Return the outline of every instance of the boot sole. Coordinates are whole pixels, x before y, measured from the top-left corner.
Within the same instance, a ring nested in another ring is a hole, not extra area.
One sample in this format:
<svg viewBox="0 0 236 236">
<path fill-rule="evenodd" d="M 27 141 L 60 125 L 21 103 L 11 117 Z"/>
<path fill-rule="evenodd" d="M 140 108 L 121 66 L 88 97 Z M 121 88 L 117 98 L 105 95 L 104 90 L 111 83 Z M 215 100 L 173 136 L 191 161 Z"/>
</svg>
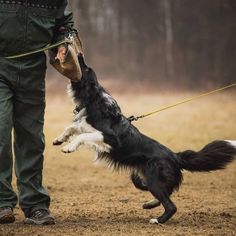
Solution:
<svg viewBox="0 0 236 236">
<path fill-rule="evenodd" d="M 33 225 L 51 225 L 55 224 L 55 220 L 53 218 L 49 218 L 42 220 L 35 220 L 28 218 L 27 218 L 24 220 L 24 224 Z"/>
<path fill-rule="evenodd" d="M 3 216 L 0 218 L 0 224 L 9 224 L 14 222 L 15 220 L 15 216 L 12 214 L 7 214 Z"/>
</svg>

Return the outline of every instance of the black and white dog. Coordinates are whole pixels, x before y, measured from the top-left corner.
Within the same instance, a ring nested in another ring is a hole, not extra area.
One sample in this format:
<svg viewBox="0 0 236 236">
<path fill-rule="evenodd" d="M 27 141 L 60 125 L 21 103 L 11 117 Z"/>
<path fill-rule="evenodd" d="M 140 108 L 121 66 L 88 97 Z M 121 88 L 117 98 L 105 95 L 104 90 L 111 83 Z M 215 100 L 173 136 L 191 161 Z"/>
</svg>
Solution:
<svg viewBox="0 0 236 236">
<path fill-rule="evenodd" d="M 77 113 L 71 126 L 67 127 L 65 131 L 54 141 L 53 145 L 59 145 L 68 141 L 68 144 L 61 149 L 65 153 L 70 153 L 75 151 L 83 144 L 93 147 L 96 151 L 97 155 L 97 159 L 104 159 L 115 168 L 124 168 L 132 170 L 131 179 L 134 185 L 139 189 L 150 192 L 156 199 L 143 205 L 144 208 L 149 209 L 161 205 L 164 207 L 165 211 L 160 217 L 150 220 L 150 223 L 164 223 L 172 217 L 177 210 L 175 204 L 171 201 L 170 196 L 174 190 L 178 189 L 182 181 L 182 175 L 181 170 L 198 171 L 210 171 L 222 169 L 236 157 L 236 141 L 215 141 L 207 145 L 201 150 L 197 152 L 189 150 L 179 153 L 175 153 L 163 145 L 139 132 L 122 113 L 120 108 L 117 103 L 104 89 L 98 82 L 94 71 L 86 65 L 83 56 L 78 57 L 82 71 L 82 79 L 77 82 L 71 82 L 71 93 L 76 106 Z"/>
</svg>

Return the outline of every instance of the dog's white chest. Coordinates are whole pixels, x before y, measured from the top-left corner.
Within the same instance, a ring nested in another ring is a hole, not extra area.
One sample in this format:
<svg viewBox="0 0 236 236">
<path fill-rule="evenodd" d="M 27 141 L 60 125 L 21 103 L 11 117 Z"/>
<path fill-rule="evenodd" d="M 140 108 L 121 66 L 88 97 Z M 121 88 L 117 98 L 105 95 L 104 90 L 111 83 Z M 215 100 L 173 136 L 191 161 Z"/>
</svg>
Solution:
<svg viewBox="0 0 236 236">
<path fill-rule="evenodd" d="M 103 153 L 109 153 L 111 148 L 108 144 L 104 143 L 104 137 L 101 131 L 98 130 L 92 127 L 86 120 L 87 116 L 86 115 L 86 110 L 84 107 L 76 116 L 72 125 L 66 128 L 63 134 L 62 134 L 53 142 L 56 143 L 62 143 L 68 141 L 69 141 L 69 143 L 61 149 L 65 153 L 70 153 L 76 151 L 80 146 L 84 145 L 89 148 L 95 150 L 97 157 Z"/>
</svg>

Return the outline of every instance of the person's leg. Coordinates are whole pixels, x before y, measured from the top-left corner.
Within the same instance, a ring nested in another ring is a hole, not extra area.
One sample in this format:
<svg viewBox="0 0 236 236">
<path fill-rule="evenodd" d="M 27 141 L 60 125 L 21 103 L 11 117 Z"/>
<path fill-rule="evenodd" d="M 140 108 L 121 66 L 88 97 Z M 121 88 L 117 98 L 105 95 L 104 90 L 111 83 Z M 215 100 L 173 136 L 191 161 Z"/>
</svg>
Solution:
<svg viewBox="0 0 236 236">
<path fill-rule="evenodd" d="M 13 94 L 9 86 L 3 78 L 0 78 L 0 224 L 5 223 L 11 223 L 15 221 L 15 218 L 13 213 L 13 209 L 17 202 L 17 197 L 15 193 L 12 188 L 11 181 L 12 183 L 12 168 L 13 164 L 12 155 L 12 145 L 11 134 L 13 122 L 12 121 L 12 112 L 13 108 L 12 99 Z"/>
<path fill-rule="evenodd" d="M 12 143 L 11 136 L 13 121 L 12 115 L 13 107 L 12 100 L 13 94 L 7 83 L 4 79 L 0 77 L 0 208 L 5 207 L 9 207 L 14 208 L 17 202 L 17 197 L 13 190 L 11 185 L 12 177 L 12 168 L 13 164 L 12 151 Z"/>
<path fill-rule="evenodd" d="M 45 83 L 44 79 L 46 66 L 45 65 L 45 57 L 37 56 L 19 60 L 18 63 L 22 69 L 19 74 L 19 79 L 14 106 L 14 138 L 15 136 L 14 144 L 15 158 L 16 156 L 15 165 L 15 170 L 17 178 L 17 184 L 19 191 L 19 202 L 20 206 L 24 212 L 26 217 L 28 217 L 35 211 L 39 209 L 48 209 L 50 204 L 50 199 L 49 195 L 42 185 L 42 180 L 43 162 L 44 158 L 43 154 L 45 146 L 43 129 L 44 121 L 45 99 Z"/>
<path fill-rule="evenodd" d="M 44 144 L 43 123 L 44 105 L 28 104 L 17 102 L 15 110 L 16 118 L 14 122 L 14 134 L 15 138 L 14 147 L 16 159 L 15 164 L 15 168 L 17 179 L 17 184 L 19 191 L 19 203 L 26 216 L 33 210 L 40 209 L 46 209 L 49 207 L 50 199 L 48 194 L 42 185 L 42 178 L 43 162 L 44 158 L 43 154 L 44 150 Z"/>
</svg>

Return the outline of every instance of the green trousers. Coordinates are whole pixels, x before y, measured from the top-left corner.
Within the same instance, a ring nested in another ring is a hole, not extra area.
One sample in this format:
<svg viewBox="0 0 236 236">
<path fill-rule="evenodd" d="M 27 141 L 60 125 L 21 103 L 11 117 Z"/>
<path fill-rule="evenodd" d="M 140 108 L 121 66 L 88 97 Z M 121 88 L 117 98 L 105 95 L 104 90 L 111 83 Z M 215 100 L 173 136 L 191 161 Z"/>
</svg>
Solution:
<svg viewBox="0 0 236 236">
<path fill-rule="evenodd" d="M 8 59 L 0 58 L 0 207 L 7 206 L 14 208 L 17 203 L 17 194 L 13 191 L 12 186 L 13 152 L 15 159 L 14 167 L 17 180 L 17 184 L 19 195 L 19 204 L 26 216 L 33 210 L 49 208 L 50 198 L 47 192 L 42 186 L 43 154 L 45 146 L 43 130 L 45 105 L 45 83 L 46 57 L 43 53 L 18 59 Z"/>
</svg>

